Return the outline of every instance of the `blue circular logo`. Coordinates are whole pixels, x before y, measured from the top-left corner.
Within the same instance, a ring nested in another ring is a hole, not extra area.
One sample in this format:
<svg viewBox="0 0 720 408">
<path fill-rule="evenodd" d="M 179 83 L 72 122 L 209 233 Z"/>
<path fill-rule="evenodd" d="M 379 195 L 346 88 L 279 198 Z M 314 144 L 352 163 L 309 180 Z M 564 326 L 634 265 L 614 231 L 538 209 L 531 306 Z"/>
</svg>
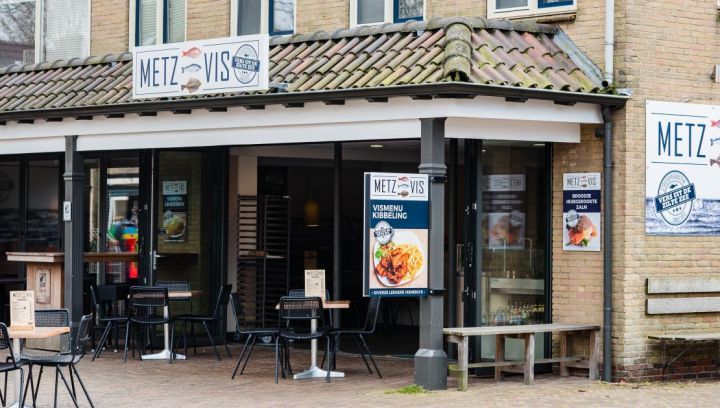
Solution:
<svg viewBox="0 0 720 408">
<path fill-rule="evenodd" d="M 260 62 L 258 58 L 258 54 L 255 48 L 248 44 L 244 44 L 238 48 L 233 58 L 232 65 L 233 66 L 235 75 L 238 81 L 243 84 L 248 84 L 254 81 L 259 72 L 260 66 Z"/>
<path fill-rule="evenodd" d="M 656 198 L 656 210 L 667 224 L 674 226 L 681 226 L 686 222 L 692 212 L 694 197 L 683 192 L 687 189 L 690 190 L 693 188 L 689 179 L 680 171 L 673 170 L 667 173 L 662 179 L 658 188 L 658 195 Z"/>
</svg>

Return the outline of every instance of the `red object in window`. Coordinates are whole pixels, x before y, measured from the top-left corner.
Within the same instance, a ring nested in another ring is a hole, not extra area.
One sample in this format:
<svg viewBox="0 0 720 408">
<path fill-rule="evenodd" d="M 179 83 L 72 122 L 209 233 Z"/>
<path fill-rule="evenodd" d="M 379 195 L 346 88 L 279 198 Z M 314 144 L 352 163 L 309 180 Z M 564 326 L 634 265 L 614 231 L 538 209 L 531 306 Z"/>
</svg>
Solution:
<svg viewBox="0 0 720 408">
<path fill-rule="evenodd" d="M 125 237 L 124 243 L 126 248 L 124 249 L 128 252 L 136 252 L 137 238 L 132 236 L 128 237 Z M 138 279 L 138 267 L 136 262 L 131 262 L 128 267 L 128 279 Z"/>
</svg>

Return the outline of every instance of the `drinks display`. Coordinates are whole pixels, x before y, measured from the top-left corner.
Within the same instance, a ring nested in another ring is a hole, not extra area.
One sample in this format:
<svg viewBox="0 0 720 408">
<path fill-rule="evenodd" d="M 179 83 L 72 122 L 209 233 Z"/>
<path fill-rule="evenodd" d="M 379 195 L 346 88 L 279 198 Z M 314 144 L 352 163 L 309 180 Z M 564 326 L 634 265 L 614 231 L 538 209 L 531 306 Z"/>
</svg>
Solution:
<svg viewBox="0 0 720 408">
<path fill-rule="evenodd" d="M 498 326 L 511 325 L 520 325 L 542 323 L 544 322 L 545 310 L 545 306 L 542 304 L 524 304 L 516 301 L 514 304 L 505 306 L 494 311 L 490 317 L 490 325 Z"/>
</svg>

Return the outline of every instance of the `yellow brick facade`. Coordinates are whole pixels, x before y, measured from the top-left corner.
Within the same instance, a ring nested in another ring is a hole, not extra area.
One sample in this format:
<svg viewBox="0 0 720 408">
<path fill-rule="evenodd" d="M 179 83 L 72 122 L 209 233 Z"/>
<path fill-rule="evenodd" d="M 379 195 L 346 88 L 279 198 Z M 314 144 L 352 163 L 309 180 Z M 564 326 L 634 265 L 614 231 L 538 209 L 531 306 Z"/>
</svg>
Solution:
<svg viewBox="0 0 720 408">
<path fill-rule="evenodd" d="M 104 55 L 110 53 L 116 53 L 126 51 L 128 48 L 129 39 L 129 0 L 92 0 L 91 5 L 91 45 L 90 49 L 91 55 Z"/>
<path fill-rule="evenodd" d="M 230 35 L 230 0 L 187 0 L 187 10 L 186 37 L 188 41 L 215 38 L 225 37 Z"/>
</svg>

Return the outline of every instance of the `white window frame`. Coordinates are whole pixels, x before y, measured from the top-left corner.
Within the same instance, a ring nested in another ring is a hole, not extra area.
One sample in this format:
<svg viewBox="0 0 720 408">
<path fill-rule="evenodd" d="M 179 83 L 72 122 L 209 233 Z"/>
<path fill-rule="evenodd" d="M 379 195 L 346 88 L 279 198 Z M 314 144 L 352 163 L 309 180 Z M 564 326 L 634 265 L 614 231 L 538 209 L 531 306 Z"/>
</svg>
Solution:
<svg viewBox="0 0 720 408">
<path fill-rule="evenodd" d="M 165 29 L 164 25 L 165 19 L 165 2 L 162 0 L 156 0 L 156 44 L 164 44 L 164 35 Z M 138 0 L 129 0 L 129 45 L 128 50 L 131 51 L 135 48 L 137 31 L 136 22 L 137 4 Z M 184 27 L 184 33 L 185 41 L 187 41 L 188 17 L 188 1 L 185 0 L 184 15 L 185 24 Z"/>
<path fill-rule="evenodd" d="M 269 0 L 261 0 L 261 7 L 260 14 L 261 21 L 260 30 L 260 34 L 267 34 L 269 27 Z M 239 8 L 239 4 L 238 0 L 231 0 L 230 32 L 233 37 L 239 35 L 237 29 Z M 295 5 L 295 9 L 294 32 L 296 27 L 297 5 L 297 1 Z"/>
<path fill-rule="evenodd" d="M 357 19 L 358 9 L 358 0 L 350 0 L 350 27 L 369 26 L 395 22 L 394 21 L 394 6 L 395 0 L 384 0 L 384 20 L 370 23 L 358 23 Z M 423 0 L 423 13 L 422 17 L 423 21 L 427 15 L 427 6 L 428 0 Z M 487 0 L 492 1 L 494 0 Z"/>
<path fill-rule="evenodd" d="M 538 7 L 539 0 L 528 0 L 528 5 L 523 7 L 505 8 L 500 10 L 496 9 L 496 0 L 487 0 L 487 17 L 490 18 L 508 18 L 507 19 L 549 15 L 573 12 L 577 11 L 577 0 L 573 0 L 572 5 L 564 5 L 545 7 Z"/>
</svg>

